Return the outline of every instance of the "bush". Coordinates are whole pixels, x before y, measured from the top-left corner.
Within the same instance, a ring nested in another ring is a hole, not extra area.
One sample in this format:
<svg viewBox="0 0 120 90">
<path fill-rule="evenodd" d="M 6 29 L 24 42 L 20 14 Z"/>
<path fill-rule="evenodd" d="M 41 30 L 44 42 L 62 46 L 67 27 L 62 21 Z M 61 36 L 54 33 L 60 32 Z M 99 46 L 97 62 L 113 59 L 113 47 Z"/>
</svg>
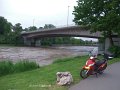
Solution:
<svg viewBox="0 0 120 90">
<path fill-rule="evenodd" d="M 120 47 L 118 46 L 111 46 L 108 50 L 116 56 L 114 57 L 120 57 Z"/>
<path fill-rule="evenodd" d="M 39 68 L 39 65 L 34 62 L 24 61 L 20 61 L 14 64 L 13 63 L 12 61 L 1 61 L 0 64 L 0 76 L 6 75 L 12 73 L 21 72 L 30 70 L 34 69 Z"/>
</svg>

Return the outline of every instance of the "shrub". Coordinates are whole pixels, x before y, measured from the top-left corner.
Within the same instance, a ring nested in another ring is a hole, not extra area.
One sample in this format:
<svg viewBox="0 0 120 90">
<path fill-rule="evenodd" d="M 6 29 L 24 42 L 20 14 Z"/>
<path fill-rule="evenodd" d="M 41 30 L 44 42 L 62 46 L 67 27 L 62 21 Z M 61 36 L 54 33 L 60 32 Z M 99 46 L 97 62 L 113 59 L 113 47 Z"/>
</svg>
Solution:
<svg viewBox="0 0 120 90">
<path fill-rule="evenodd" d="M 24 61 L 20 61 L 14 64 L 13 63 L 12 61 L 1 61 L 0 64 L 0 76 L 6 75 L 12 73 L 21 72 L 30 70 L 34 69 L 39 68 L 39 65 L 34 62 Z"/>
<path fill-rule="evenodd" d="M 111 46 L 108 50 L 116 56 L 114 57 L 120 57 L 120 47 L 118 46 Z"/>
</svg>

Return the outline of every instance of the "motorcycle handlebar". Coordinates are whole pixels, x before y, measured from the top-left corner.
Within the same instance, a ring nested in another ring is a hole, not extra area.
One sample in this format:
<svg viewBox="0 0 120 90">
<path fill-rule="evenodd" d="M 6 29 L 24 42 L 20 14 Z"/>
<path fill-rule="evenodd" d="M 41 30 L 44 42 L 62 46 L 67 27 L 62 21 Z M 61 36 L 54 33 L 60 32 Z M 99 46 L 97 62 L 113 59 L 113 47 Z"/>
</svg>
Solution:
<svg viewBox="0 0 120 90">
<path fill-rule="evenodd" d="M 108 60 L 114 58 L 113 55 L 110 55 L 106 53 L 105 54 L 104 52 L 103 57 Z"/>
</svg>

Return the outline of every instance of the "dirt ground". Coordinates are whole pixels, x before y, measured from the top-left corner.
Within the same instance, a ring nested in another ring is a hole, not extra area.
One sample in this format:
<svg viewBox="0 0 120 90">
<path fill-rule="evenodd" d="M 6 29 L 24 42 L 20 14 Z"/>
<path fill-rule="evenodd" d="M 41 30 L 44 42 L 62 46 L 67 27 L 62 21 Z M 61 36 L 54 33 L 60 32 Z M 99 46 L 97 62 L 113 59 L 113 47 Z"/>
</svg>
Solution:
<svg viewBox="0 0 120 90">
<path fill-rule="evenodd" d="M 51 64 L 55 59 L 60 58 L 75 56 L 76 56 L 80 55 L 78 56 L 84 55 L 89 53 L 87 52 L 91 50 L 95 47 L 86 47 L 88 48 L 84 47 L 83 49 L 83 46 L 71 46 L 67 47 L 69 46 L 63 47 L 52 47 L 48 48 L 32 47 L 20 47 L 0 46 L 0 60 L 10 60 L 14 62 L 21 60 L 26 60 L 33 61 L 37 62 L 40 66 Z"/>
</svg>

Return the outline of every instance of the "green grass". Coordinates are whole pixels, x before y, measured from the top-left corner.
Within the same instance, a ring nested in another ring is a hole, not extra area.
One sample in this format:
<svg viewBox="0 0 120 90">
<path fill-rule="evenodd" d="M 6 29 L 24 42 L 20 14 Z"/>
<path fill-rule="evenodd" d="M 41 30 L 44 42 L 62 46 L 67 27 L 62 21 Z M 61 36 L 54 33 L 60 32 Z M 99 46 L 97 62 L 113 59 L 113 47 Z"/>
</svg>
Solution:
<svg viewBox="0 0 120 90">
<path fill-rule="evenodd" d="M 73 74 L 74 83 L 72 84 L 78 83 L 81 79 L 79 75 L 79 72 L 82 67 L 85 63 L 88 57 L 89 56 L 80 56 L 82 57 L 78 56 L 80 57 L 69 58 L 61 59 L 60 61 L 60 59 L 56 61 L 52 64 L 47 66 L 42 67 L 39 69 L 28 71 L 20 73 L 12 74 L 13 75 L 8 75 L 0 77 L 0 90 L 13 90 L 11 89 L 16 90 L 66 90 L 68 89 L 67 85 L 66 87 L 64 86 L 60 86 L 56 85 L 56 72 L 61 71 L 67 71 L 71 72 L 72 76 Z M 110 64 L 120 61 L 120 58 L 116 58 L 114 59 L 109 61 L 109 65 Z"/>
<path fill-rule="evenodd" d="M 0 64 L 0 76 L 8 74 L 13 73 L 13 68 L 14 64 L 10 61 L 1 61 Z"/>
<path fill-rule="evenodd" d="M 22 72 L 34 69 L 39 68 L 39 64 L 38 66 L 35 62 L 30 62 L 27 60 L 22 60 L 24 61 L 20 61 L 14 64 L 13 63 L 12 61 L 1 61 L 0 64 L 0 76 L 3 76 L 9 74 L 18 72 Z"/>
</svg>

